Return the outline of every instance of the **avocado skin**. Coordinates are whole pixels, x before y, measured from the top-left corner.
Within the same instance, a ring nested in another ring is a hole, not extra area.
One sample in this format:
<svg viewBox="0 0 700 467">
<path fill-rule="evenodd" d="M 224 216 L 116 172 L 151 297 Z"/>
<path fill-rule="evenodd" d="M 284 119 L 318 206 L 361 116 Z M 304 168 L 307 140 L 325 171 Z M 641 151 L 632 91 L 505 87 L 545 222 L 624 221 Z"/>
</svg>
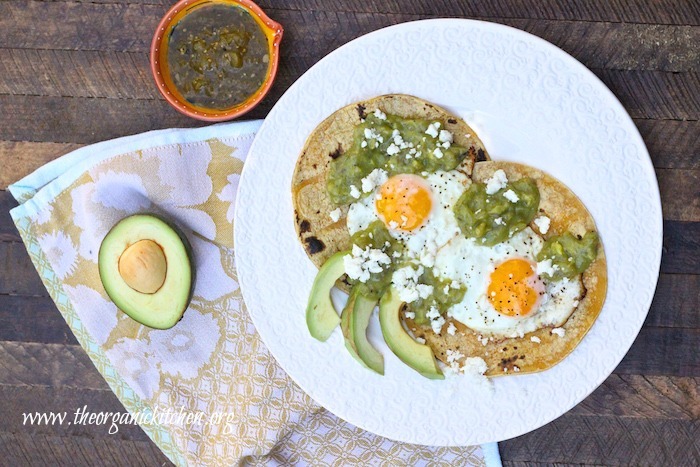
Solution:
<svg viewBox="0 0 700 467">
<path fill-rule="evenodd" d="M 120 305 L 120 297 L 110 292 L 107 287 L 104 287 L 105 291 L 117 308 L 139 323 L 147 327 L 154 329 L 165 330 L 173 327 L 182 320 L 185 312 L 194 295 L 196 280 L 196 272 L 193 248 L 188 239 L 181 229 L 173 222 L 167 218 L 159 214 L 151 212 L 142 212 L 127 216 L 115 224 L 108 232 L 104 238 L 108 238 L 123 222 L 133 217 L 142 216 L 150 217 L 158 220 L 163 223 L 175 233 L 181 242 L 185 251 L 188 260 L 190 273 L 190 285 L 185 303 L 181 311 L 178 319 L 174 321 L 171 325 L 165 326 L 150 325 L 142 322 L 134 313 L 128 313 L 124 310 L 124 306 Z M 104 286 L 103 271 L 99 264 L 99 258 L 102 258 L 102 253 L 105 243 L 103 239 L 98 252 L 98 268 L 101 280 Z"/>
<path fill-rule="evenodd" d="M 398 294 L 393 288 L 389 288 L 381 298 L 379 308 L 379 316 L 380 324 L 385 341 L 394 354 L 407 365 L 425 377 L 431 379 L 444 379 L 444 375 L 437 365 L 432 350 L 429 346 L 416 342 L 407 332 L 403 326 L 399 315 L 403 302 L 399 299 Z"/>
</svg>

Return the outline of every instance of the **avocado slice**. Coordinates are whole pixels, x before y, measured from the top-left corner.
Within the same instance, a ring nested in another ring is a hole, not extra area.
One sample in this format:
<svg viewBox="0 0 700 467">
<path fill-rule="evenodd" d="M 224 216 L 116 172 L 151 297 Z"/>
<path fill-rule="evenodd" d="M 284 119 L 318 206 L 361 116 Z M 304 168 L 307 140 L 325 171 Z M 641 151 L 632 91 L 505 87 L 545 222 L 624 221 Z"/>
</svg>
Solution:
<svg viewBox="0 0 700 467">
<path fill-rule="evenodd" d="M 177 227 L 160 217 L 152 214 L 136 214 L 123 219 L 110 230 L 102 241 L 98 257 L 98 267 L 101 281 L 107 294 L 119 309 L 141 324 L 156 329 L 167 329 L 172 327 L 180 320 L 190 301 L 194 290 L 194 271 L 191 247 L 187 239 Z"/>
<path fill-rule="evenodd" d="M 366 334 L 370 318 L 376 304 L 376 300 L 369 299 L 358 293 L 353 305 L 353 310 L 350 316 L 350 333 L 355 351 L 364 364 L 370 369 L 381 375 L 384 375 L 384 360 L 382 354 L 377 351 L 369 342 Z"/>
<path fill-rule="evenodd" d="M 326 341 L 340 321 L 338 314 L 333 305 L 330 296 L 330 292 L 335 283 L 344 273 L 344 265 L 343 258 L 351 252 L 343 251 L 335 254 L 328 259 L 320 269 L 314 281 L 307 306 L 306 311 L 306 318 L 307 326 L 312 336 L 320 341 Z"/>
<path fill-rule="evenodd" d="M 425 377 L 432 379 L 444 379 L 444 375 L 438 366 L 431 348 L 427 345 L 416 342 L 403 327 L 399 314 L 403 303 L 400 299 L 398 294 L 393 288 L 389 288 L 381 298 L 379 308 L 379 318 L 383 336 L 387 344 L 394 354 L 406 364 Z"/>
<path fill-rule="evenodd" d="M 351 333 L 351 319 L 354 312 L 355 304 L 357 299 L 360 295 L 357 288 L 353 288 L 346 304 L 341 312 L 340 321 L 340 325 L 344 338 L 345 345 L 349 353 L 360 363 L 367 368 L 367 365 L 360 357 L 357 351 L 353 337 Z"/>
</svg>

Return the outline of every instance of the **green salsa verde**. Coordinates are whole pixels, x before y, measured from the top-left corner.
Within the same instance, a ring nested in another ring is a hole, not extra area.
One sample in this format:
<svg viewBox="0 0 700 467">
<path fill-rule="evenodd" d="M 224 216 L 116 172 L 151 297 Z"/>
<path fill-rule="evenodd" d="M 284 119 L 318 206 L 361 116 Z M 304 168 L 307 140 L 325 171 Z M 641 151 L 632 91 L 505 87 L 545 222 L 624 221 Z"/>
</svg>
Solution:
<svg viewBox="0 0 700 467">
<path fill-rule="evenodd" d="M 403 246 L 392 237 L 385 226 L 382 221 L 374 221 L 364 230 L 356 232 L 351 238 L 352 244 L 356 245 L 363 249 L 367 248 L 383 250 L 388 255 L 392 257 L 394 253 L 402 254 L 403 250 Z M 379 300 L 385 291 L 391 284 L 392 273 L 396 269 L 395 260 L 380 273 L 374 273 L 370 274 L 370 278 L 365 282 L 349 279 L 350 283 L 366 298 Z"/>
<path fill-rule="evenodd" d="M 375 169 L 380 168 L 386 170 L 390 176 L 397 174 L 419 174 L 423 172 L 449 171 L 455 169 L 463 160 L 468 152 L 467 148 L 453 144 L 449 141 L 441 141 L 439 130 L 445 126 L 440 122 L 420 119 L 411 119 L 375 112 L 366 116 L 365 120 L 354 128 L 352 147 L 331 162 L 327 188 L 331 199 L 336 205 L 346 204 L 357 200 L 351 196 L 351 186 L 360 187 L 362 179 Z M 430 125 L 434 125 L 432 135 L 425 132 Z"/>
<path fill-rule="evenodd" d="M 466 286 L 461 285 L 457 288 L 451 287 L 451 280 L 444 280 L 437 277 L 434 273 L 432 268 L 425 268 L 423 273 L 420 278 L 419 283 L 433 286 L 433 293 L 425 299 L 419 298 L 409 305 L 410 310 L 415 313 L 414 321 L 418 324 L 427 324 L 431 323 L 427 315 L 429 311 L 432 307 L 436 307 L 442 314 L 453 305 L 462 301 L 466 292 Z"/>
<path fill-rule="evenodd" d="M 469 188 L 465 191 L 454 206 L 455 217 L 462 232 L 466 237 L 480 240 L 481 244 L 488 246 L 493 246 L 506 240 L 511 236 L 527 227 L 537 213 L 540 199 L 540 195 L 535 181 L 529 178 L 523 178 L 509 184 L 493 194 L 487 194 L 485 183 L 472 183 Z M 517 197 L 517 202 L 513 201 L 504 195 L 510 189 Z"/>
<path fill-rule="evenodd" d="M 382 250 L 392 258 L 392 263 L 388 265 L 379 273 L 371 273 L 369 279 L 365 282 L 349 279 L 354 291 L 369 299 L 378 300 L 391 285 L 393 272 L 405 266 L 410 266 L 408 262 L 396 260 L 403 254 L 404 248 L 402 244 L 392 237 L 382 221 L 374 221 L 364 230 L 356 232 L 351 238 L 353 244 L 363 249 L 368 248 Z M 416 314 L 415 321 L 421 325 L 430 322 L 426 316 L 431 307 L 435 306 L 440 310 L 444 310 L 461 301 L 466 291 L 465 287 L 454 288 L 450 286 L 451 281 L 442 280 L 435 276 L 431 268 L 425 268 L 419 279 L 419 283 L 433 286 L 433 292 L 430 297 L 412 302 L 409 308 Z"/>
<path fill-rule="evenodd" d="M 599 242 L 599 238 L 596 232 L 587 232 L 584 236 L 580 237 L 575 236 L 568 231 L 565 234 L 547 239 L 544 245 L 537 257 L 537 261 L 551 260 L 554 272 L 550 277 L 556 281 L 565 277 L 572 278 L 584 272 L 595 259 L 597 255 L 597 250 Z"/>
<path fill-rule="evenodd" d="M 262 87 L 266 77 L 270 61 L 267 37 L 257 22 L 246 9 L 237 6 L 222 4 L 208 4 L 192 11 L 182 18 L 173 28 L 169 37 L 167 59 L 171 78 L 177 89 L 188 102 L 198 106 L 214 109 L 226 109 L 242 103 Z"/>
</svg>

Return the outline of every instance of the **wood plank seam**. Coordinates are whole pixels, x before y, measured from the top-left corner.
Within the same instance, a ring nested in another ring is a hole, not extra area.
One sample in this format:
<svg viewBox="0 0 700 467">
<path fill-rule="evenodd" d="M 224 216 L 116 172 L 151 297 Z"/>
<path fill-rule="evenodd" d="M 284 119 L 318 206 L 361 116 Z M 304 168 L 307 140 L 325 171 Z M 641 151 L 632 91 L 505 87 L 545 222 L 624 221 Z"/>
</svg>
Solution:
<svg viewBox="0 0 700 467">
<path fill-rule="evenodd" d="M 378 11 L 340 8 L 334 9 L 306 8 L 283 7 L 275 6 L 264 6 L 265 11 L 272 16 L 276 12 L 317 13 L 362 14 L 383 17 L 394 17 L 398 16 L 420 18 L 442 18 L 447 13 L 441 12 L 425 12 L 419 13 L 403 12 L 391 12 L 387 13 Z M 656 22 L 650 23 L 638 21 L 620 20 L 616 21 L 608 20 L 604 21 L 584 19 L 565 19 L 550 17 L 506 16 L 501 14 L 497 16 L 483 15 L 470 15 L 464 12 L 462 16 L 453 16 L 459 18 L 483 20 L 495 19 L 510 20 L 542 20 L 569 23 L 592 23 L 631 24 L 662 26 L 694 26 L 699 25 L 694 23 L 686 24 Z M 70 0 L 30 0 L 37 3 L 54 3 L 100 5 L 98 6 L 111 5 L 143 7 L 145 3 L 131 2 L 105 1 L 101 2 Z M 146 3 L 150 6 L 169 6 L 155 3 Z"/>
</svg>

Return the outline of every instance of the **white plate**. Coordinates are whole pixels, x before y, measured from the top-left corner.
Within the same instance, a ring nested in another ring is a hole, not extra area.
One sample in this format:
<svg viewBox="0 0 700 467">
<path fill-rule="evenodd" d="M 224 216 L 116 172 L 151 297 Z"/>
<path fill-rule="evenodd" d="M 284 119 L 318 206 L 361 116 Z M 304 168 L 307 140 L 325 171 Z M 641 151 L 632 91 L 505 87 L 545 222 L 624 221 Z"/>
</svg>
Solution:
<svg viewBox="0 0 700 467">
<path fill-rule="evenodd" d="M 451 19 L 440 19 L 401 24 L 363 36 L 334 51 L 304 74 L 275 105 L 261 128 L 247 158 L 239 190 L 235 222 L 236 261 L 245 302 L 260 335 L 282 367 L 317 402 L 350 423 L 394 440 L 429 445 L 469 445 L 511 438 L 540 427 L 569 410 L 601 384 L 623 358 L 641 328 L 650 305 L 658 276 L 662 243 L 662 217 L 658 187 L 651 161 L 635 125 L 612 93 L 584 66 L 550 43 L 516 29 L 485 22 Z M 309 133 L 328 115 L 349 103 L 387 93 L 410 93 L 447 108 L 473 125 L 494 159 L 523 162 L 545 170 L 562 180 L 579 195 L 596 220 L 608 259 L 609 287 L 605 306 L 592 329 L 570 356 L 554 368 L 538 374 L 495 378 L 493 392 L 479 390 L 463 378 L 429 381 L 401 364 L 383 342 L 374 321 L 370 328 L 370 339 L 385 356 L 386 376 L 376 375 L 357 364 L 344 348 L 339 328 L 325 344 L 312 339 L 305 325 L 304 308 L 316 272 L 295 235 L 290 186 L 295 163 Z"/>
</svg>

